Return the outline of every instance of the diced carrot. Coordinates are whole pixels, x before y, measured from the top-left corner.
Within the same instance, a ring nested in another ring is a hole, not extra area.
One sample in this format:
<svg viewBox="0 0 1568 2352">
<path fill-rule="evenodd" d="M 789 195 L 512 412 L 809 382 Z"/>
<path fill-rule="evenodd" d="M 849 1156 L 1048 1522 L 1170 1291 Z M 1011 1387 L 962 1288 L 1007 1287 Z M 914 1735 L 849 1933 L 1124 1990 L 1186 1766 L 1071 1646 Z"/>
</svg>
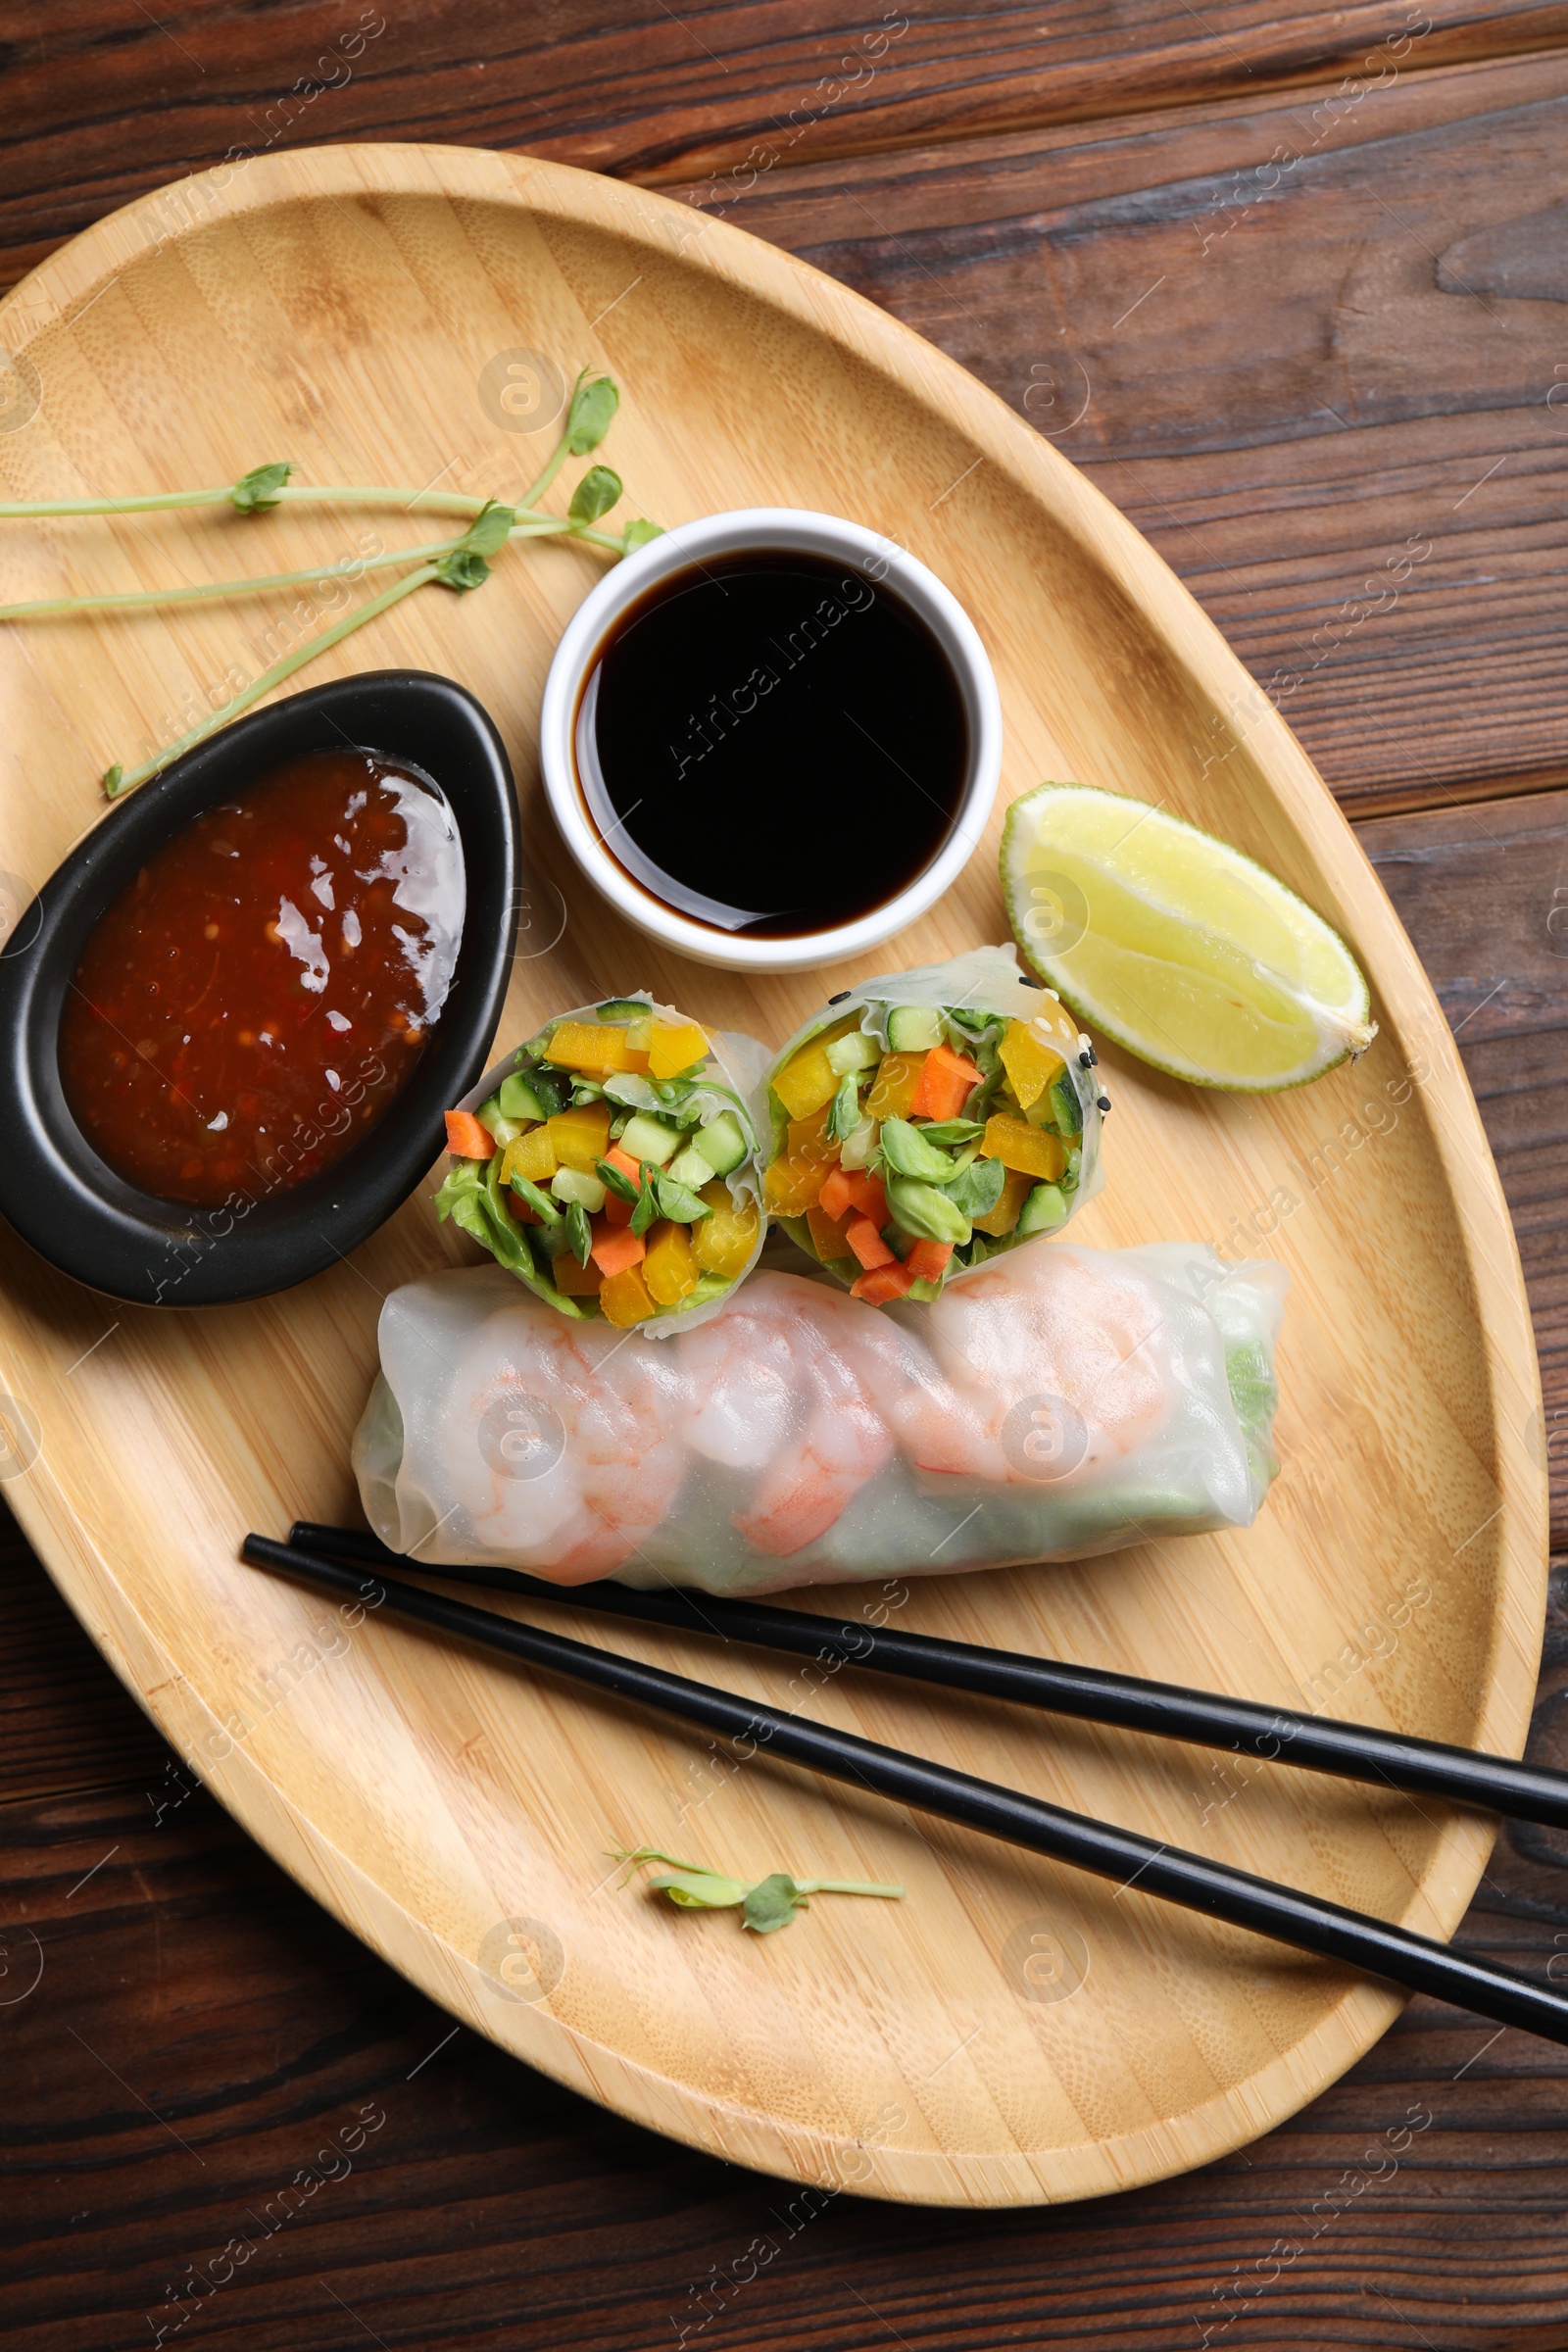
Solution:
<svg viewBox="0 0 1568 2352">
<path fill-rule="evenodd" d="M 447 1149 L 456 1156 L 488 1160 L 493 1154 L 496 1147 L 492 1136 L 473 1113 L 461 1110 L 448 1110 L 445 1114 Z"/>
<path fill-rule="evenodd" d="M 600 1294 L 603 1276 L 591 1257 L 586 1267 L 580 1266 L 569 1249 L 552 1262 L 551 1276 L 557 1290 L 566 1297 L 596 1297 Z"/>
<path fill-rule="evenodd" d="M 640 1265 L 629 1265 L 612 1277 L 607 1277 L 599 1293 L 601 1308 L 607 1320 L 618 1327 L 632 1326 L 656 1314 L 656 1304 L 647 1288 Z"/>
<path fill-rule="evenodd" d="M 852 1250 L 863 1268 L 868 1270 L 894 1262 L 895 1253 L 884 1241 L 869 1217 L 857 1214 L 846 1228 L 846 1238 Z"/>
<path fill-rule="evenodd" d="M 820 1207 L 826 1217 L 832 1220 L 841 1220 L 854 1202 L 849 1177 L 842 1167 L 835 1165 L 824 1179 L 819 1199 Z"/>
<path fill-rule="evenodd" d="M 640 1263 L 645 1254 L 645 1242 L 641 1236 L 633 1236 L 627 1227 L 612 1226 L 605 1214 L 599 1213 L 590 1222 L 593 1260 L 607 1278 Z"/>
<path fill-rule="evenodd" d="M 818 1257 L 825 1265 L 850 1255 L 850 1248 L 844 1228 L 830 1215 L 825 1213 L 820 1203 L 814 1203 L 808 1209 L 807 1220 L 812 1243 Z"/>
<path fill-rule="evenodd" d="M 888 1207 L 883 1180 L 863 1170 L 848 1171 L 849 1199 L 855 1208 L 879 1228 L 888 1222 Z"/>
<path fill-rule="evenodd" d="M 968 1096 L 981 1080 L 981 1072 L 975 1064 L 944 1044 L 931 1049 L 925 1057 L 908 1115 L 942 1121 L 957 1117 Z"/>
<path fill-rule="evenodd" d="M 923 1238 L 915 1241 L 903 1263 L 914 1279 L 938 1283 L 942 1280 L 953 1251 L 953 1245 Z"/>
<path fill-rule="evenodd" d="M 510 1214 L 517 1221 L 529 1225 L 540 1225 L 543 1221 L 523 1198 L 504 1185 L 501 1189 L 501 1198 Z"/>
<path fill-rule="evenodd" d="M 900 1262 L 895 1257 L 890 1264 L 869 1269 L 861 1274 L 851 1287 L 851 1296 L 875 1305 L 889 1302 L 906 1294 L 917 1278 L 908 1261 Z"/>
<path fill-rule="evenodd" d="M 628 1225 L 634 1212 L 634 1204 L 624 1200 L 607 1187 L 604 1213 L 610 1224 L 616 1226 Z M 639 1183 L 639 1164 L 622 1151 L 617 1143 L 603 1155 L 606 1163 L 613 1167 L 635 1186 Z"/>
</svg>

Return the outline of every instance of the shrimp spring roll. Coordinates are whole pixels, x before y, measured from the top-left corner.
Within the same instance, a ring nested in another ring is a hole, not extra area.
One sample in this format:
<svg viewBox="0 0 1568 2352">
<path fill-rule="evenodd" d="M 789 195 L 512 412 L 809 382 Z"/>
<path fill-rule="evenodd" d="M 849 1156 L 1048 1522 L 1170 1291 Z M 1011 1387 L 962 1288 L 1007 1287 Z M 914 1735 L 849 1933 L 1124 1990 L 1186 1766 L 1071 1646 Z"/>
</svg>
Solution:
<svg viewBox="0 0 1568 2352">
<path fill-rule="evenodd" d="M 722 1032 L 711 1037 L 699 1024 L 644 993 L 563 1013 L 488 1072 L 463 1105 L 446 1114 L 451 1168 L 436 1197 L 437 1214 L 458 1224 L 562 1317 L 664 1332 L 711 1313 L 758 1259 L 764 1236 L 756 1132 L 749 1101 L 763 1055 L 756 1041 Z"/>
<path fill-rule="evenodd" d="M 1099 1184 L 1099 1124 L 1108 1104 L 1098 1082 L 1094 1048 L 1053 993 L 1024 977 L 1012 946 L 975 950 L 940 965 L 870 979 L 831 1003 L 793 1038 L 768 1070 L 757 1122 L 767 1135 L 764 1206 L 808 1255 L 867 1303 L 929 1302 L 948 1285 L 1027 1240 L 1057 1231 Z"/>
<path fill-rule="evenodd" d="M 380 1314 L 381 1371 L 355 1441 L 355 1465 L 368 1520 L 387 1544 L 434 1562 L 507 1564 L 569 1585 L 609 1576 L 643 1587 L 671 1582 L 724 1593 L 1075 1558 L 1157 1537 L 1250 1524 L 1273 1479 L 1274 1356 L 1287 1275 L 1268 1260 L 1230 1266 L 1197 1244 L 1099 1252 L 1067 1244 L 1000 1260 L 920 1310 L 878 1311 L 816 1276 L 759 1269 L 701 1329 L 684 1322 L 665 1346 L 555 1316 L 491 1267 L 438 1275 L 394 1292 Z"/>
</svg>

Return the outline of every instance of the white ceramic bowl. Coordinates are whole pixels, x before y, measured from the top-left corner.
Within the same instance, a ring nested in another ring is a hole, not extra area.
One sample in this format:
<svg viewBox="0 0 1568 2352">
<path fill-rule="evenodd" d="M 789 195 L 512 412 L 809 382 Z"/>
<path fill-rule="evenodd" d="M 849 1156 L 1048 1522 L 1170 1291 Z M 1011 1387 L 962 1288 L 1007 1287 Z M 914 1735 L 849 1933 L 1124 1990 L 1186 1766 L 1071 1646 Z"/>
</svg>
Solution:
<svg viewBox="0 0 1568 2352">
<path fill-rule="evenodd" d="M 1000 704 L 992 668 L 973 625 L 955 598 L 930 570 L 887 538 L 843 518 L 791 509 L 753 509 L 718 514 L 674 528 L 614 566 L 579 607 L 560 642 L 546 681 L 541 719 L 541 761 L 548 798 L 567 846 L 589 880 L 626 918 L 657 939 L 696 960 L 738 970 L 779 971 L 817 967 L 859 955 L 916 919 L 948 890 L 977 845 L 992 808 L 1000 778 L 1002 732 Z M 703 560 L 754 549 L 789 550 L 822 555 L 892 588 L 926 623 L 949 657 L 962 693 L 970 744 L 965 783 L 952 829 L 931 863 L 904 891 L 853 922 L 795 938 L 756 938 L 728 934 L 677 911 L 641 885 L 609 854 L 591 817 L 578 780 L 572 743 L 581 692 L 608 635 L 622 613 L 659 580 Z"/>
</svg>

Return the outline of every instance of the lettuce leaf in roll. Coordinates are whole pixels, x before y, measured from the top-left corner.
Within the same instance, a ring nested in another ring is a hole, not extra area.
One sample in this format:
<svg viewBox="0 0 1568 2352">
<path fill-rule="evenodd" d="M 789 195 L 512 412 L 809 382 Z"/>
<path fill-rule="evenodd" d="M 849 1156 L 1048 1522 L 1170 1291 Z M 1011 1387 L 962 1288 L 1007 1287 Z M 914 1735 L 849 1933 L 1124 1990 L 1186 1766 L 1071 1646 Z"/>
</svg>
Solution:
<svg viewBox="0 0 1568 2352">
<path fill-rule="evenodd" d="M 758 1141 L 751 1099 L 764 1053 L 753 1039 L 706 1029 L 644 992 L 561 1013 L 495 1066 L 446 1118 L 452 1162 L 435 1200 L 438 1217 L 453 1221 L 564 1318 L 663 1332 L 712 1313 L 756 1262 L 764 1238 Z"/>
<path fill-rule="evenodd" d="M 765 1136 L 764 1202 L 769 1213 L 823 1269 L 870 1303 L 930 1302 L 947 1285 L 1028 1240 L 1058 1231 L 1100 1182 L 1100 1127 L 1105 1107 L 1093 1047 L 1054 993 L 1024 975 L 1011 945 L 976 950 L 939 965 L 874 978 L 834 999 L 794 1037 L 768 1069 L 760 1098 L 757 1123 Z"/>
</svg>

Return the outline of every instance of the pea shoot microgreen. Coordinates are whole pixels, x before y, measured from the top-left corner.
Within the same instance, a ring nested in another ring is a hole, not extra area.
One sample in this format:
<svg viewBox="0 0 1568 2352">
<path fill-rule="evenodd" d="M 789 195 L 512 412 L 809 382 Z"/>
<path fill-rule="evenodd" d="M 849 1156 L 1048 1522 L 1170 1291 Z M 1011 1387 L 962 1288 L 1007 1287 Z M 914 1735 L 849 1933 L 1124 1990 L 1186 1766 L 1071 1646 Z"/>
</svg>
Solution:
<svg viewBox="0 0 1568 2352">
<path fill-rule="evenodd" d="M 801 1879 L 779 1871 L 752 1884 L 645 1846 L 634 1849 L 611 1848 L 611 1858 L 626 1866 L 620 1884 L 624 1888 L 639 1866 L 666 1865 L 646 1882 L 651 1889 L 664 1893 L 678 1907 L 688 1909 L 741 1909 L 743 1928 L 765 1935 L 789 1926 L 799 1910 L 808 1909 L 810 1895 L 833 1893 L 904 1899 L 904 1886 L 886 1884 L 829 1879 Z"/>
<path fill-rule="evenodd" d="M 226 599 L 289 588 L 325 587 L 335 580 L 409 564 L 415 567 L 358 609 L 344 614 L 251 680 L 224 705 L 135 768 L 114 763 L 102 777 L 106 797 L 116 799 L 151 777 L 332 647 L 424 585 L 439 584 L 461 596 L 484 584 L 495 559 L 510 542 L 569 536 L 622 558 L 661 534 L 659 525 L 639 516 L 615 534 L 594 527 L 622 498 L 622 482 L 611 467 L 596 464 L 578 480 L 564 515 L 543 513 L 536 504 L 569 459 L 589 456 L 604 439 L 620 402 L 613 379 L 582 369 L 574 384 L 564 427 L 542 471 L 514 505 L 459 492 L 358 485 L 322 486 L 294 483 L 291 460 L 260 464 L 228 485 L 129 497 L 0 502 L 0 520 L 66 515 L 112 515 L 195 508 L 226 508 L 247 517 L 271 513 L 286 505 L 390 505 L 462 519 L 465 527 L 457 537 L 322 566 L 178 588 L 43 599 L 0 608 L 0 620 L 24 620 Z"/>
</svg>

